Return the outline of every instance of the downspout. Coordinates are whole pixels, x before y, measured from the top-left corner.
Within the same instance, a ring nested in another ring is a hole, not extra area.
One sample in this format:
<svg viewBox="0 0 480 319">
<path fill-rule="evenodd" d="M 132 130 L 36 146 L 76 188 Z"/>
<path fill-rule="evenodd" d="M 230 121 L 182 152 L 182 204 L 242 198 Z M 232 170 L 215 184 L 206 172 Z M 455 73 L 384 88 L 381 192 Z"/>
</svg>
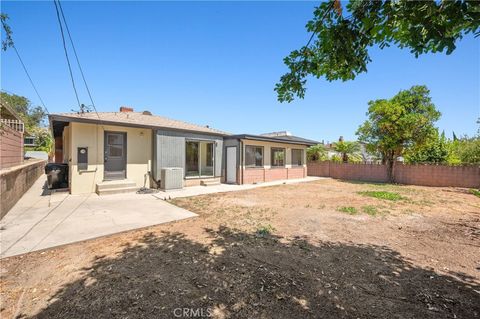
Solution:
<svg viewBox="0 0 480 319">
<path fill-rule="evenodd" d="M 243 161 L 243 141 L 239 139 L 240 143 L 240 161 L 239 165 L 241 173 L 241 183 L 243 186 L 244 182 L 244 178 Z"/>
</svg>

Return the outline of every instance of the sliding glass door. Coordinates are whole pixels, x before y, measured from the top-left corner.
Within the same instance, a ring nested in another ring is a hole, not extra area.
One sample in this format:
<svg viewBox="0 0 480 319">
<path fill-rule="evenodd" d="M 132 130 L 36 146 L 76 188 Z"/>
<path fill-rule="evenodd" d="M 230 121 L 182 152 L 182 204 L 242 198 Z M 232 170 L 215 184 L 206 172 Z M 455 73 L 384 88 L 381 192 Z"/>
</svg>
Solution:
<svg viewBox="0 0 480 319">
<path fill-rule="evenodd" d="M 214 142 L 194 141 L 186 141 L 186 177 L 214 177 Z"/>
</svg>

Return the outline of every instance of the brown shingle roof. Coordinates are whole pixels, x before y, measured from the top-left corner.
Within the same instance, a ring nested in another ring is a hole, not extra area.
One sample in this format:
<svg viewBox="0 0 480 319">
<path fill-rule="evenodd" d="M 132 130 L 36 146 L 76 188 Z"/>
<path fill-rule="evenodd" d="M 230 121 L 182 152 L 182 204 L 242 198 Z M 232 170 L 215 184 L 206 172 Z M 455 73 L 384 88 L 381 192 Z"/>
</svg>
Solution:
<svg viewBox="0 0 480 319">
<path fill-rule="evenodd" d="M 63 121 L 68 120 L 84 122 L 101 122 L 106 124 L 119 125 L 129 125 L 150 127 L 172 129 L 189 131 L 222 135 L 229 135 L 229 133 L 215 129 L 172 119 L 161 116 L 153 115 L 147 115 L 140 112 L 97 112 L 90 112 L 86 113 L 59 113 L 50 115 L 51 120 Z"/>
</svg>

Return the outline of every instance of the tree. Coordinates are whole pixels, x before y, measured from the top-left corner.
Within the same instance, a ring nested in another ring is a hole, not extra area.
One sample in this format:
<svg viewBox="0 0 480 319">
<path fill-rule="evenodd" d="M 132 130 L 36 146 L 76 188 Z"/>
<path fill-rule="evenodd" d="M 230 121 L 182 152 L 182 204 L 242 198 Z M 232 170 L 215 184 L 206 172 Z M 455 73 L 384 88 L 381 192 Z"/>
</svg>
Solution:
<svg viewBox="0 0 480 319">
<path fill-rule="evenodd" d="M 5 33 L 5 39 L 1 41 L 2 51 L 6 51 L 8 47 L 12 47 L 15 45 L 11 36 L 12 32 L 10 27 L 9 26 L 6 21 L 9 19 L 8 15 L 3 13 L 0 13 L 0 22 Z"/>
<path fill-rule="evenodd" d="M 383 99 L 370 101 L 367 114 L 368 118 L 359 128 L 357 132 L 360 141 L 366 143 L 369 150 L 373 152 L 378 151 L 382 156 L 382 163 L 387 164 L 387 170 L 390 182 L 394 182 L 394 166 L 398 157 L 403 155 L 405 149 L 416 147 L 420 147 L 429 141 L 436 132 L 434 124 L 440 117 L 441 113 L 437 111 L 429 95 L 429 91 L 426 86 L 414 86 L 408 90 L 403 90 L 390 99 Z"/>
<path fill-rule="evenodd" d="M 420 54 L 443 52 L 450 54 L 455 50 L 457 41 L 467 34 L 472 33 L 477 37 L 480 33 L 480 1 L 416 1 L 400 0 L 396 1 L 350 0 L 346 6 L 346 12 L 343 11 L 339 0 L 330 0 L 319 5 L 313 12 L 314 18 L 306 24 L 306 30 L 313 34 L 307 44 L 299 49 L 291 52 L 283 61 L 290 71 L 283 75 L 275 88 L 279 102 L 291 102 L 295 97 L 304 98 L 306 79 L 309 75 L 318 78 L 323 77 L 329 81 L 340 80 L 345 81 L 354 79 L 358 74 L 367 72 L 367 64 L 371 61 L 368 50 L 375 45 L 382 49 L 393 44 L 401 48 L 408 48 L 417 58 Z"/>
<path fill-rule="evenodd" d="M 46 152 L 50 155 L 52 153 L 54 144 L 53 139 L 50 132 L 47 128 L 41 127 L 37 127 L 30 131 L 29 132 L 30 134 L 35 137 L 35 146 L 33 147 L 26 147 L 26 150 L 42 151 Z"/>
<path fill-rule="evenodd" d="M 44 127 L 44 121 L 47 115 L 43 108 L 39 106 L 32 106 L 31 102 L 25 97 L 14 94 L 9 94 L 4 92 L 0 92 L 0 99 L 2 102 L 7 104 L 14 109 L 14 111 L 18 113 L 25 125 L 25 129 L 28 133 L 30 135 L 35 137 L 36 146 L 31 148 L 31 150 L 42 151 L 49 153 L 52 151 L 53 143 L 52 137 L 48 129 Z"/>
<path fill-rule="evenodd" d="M 349 141 L 344 141 L 342 140 L 333 144 L 333 147 L 335 151 L 341 154 L 342 162 L 347 163 L 351 160 L 355 161 L 356 162 L 362 156 L 359 154 L 360 150 L 360 146 L 357 142 Z"/>
<path fill-rule="evenodd" d="M 448 163 L 449 155 L 449 143 L 444 134 L 445 133 L 439 134 L 437 129 L 436 131 L 426 143 L 417 147 L 413 147 L 405 152 L 404 158 L 406 163 Z"/>
<path fill-rule="evenodd" d="M 322 144 L 318 144 L 316 145 L 310 146 L 307 150 L 307 157 L 308 161 L 323 161 L 328 159 L 327 154 L 327 152 L 324 145 Z"/>
<path fill-rule="evenodd" d="M 449 147 L 450 152 L 449 156 L 452 160 L 451 164 L 480 164 L 480 137 L 476 137 L 470 138 L 466 136 L 463 137 L 451 142 L 450 149 Z"/>
<path fill-rule="evenodd" d="M 0 92 L 0 100 L 5 103 L 12 107 L 20 116 L 25 125 L 27 131 L 33 131 L 35 127 L 43 126 L 45 118 L 47 114 L 41 106 L 32 106 L 30 100 L 25 97 L 14 94 L 9 94 L 4 92 Z"/>
</svg>

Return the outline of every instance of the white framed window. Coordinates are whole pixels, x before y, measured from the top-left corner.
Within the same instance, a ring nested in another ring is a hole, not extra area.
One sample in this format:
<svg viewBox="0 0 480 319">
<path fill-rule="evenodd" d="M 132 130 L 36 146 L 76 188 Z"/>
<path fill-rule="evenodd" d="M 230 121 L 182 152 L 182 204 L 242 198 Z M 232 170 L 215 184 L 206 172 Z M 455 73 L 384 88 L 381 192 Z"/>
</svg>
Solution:
<svg viewBox="0 0 480 319">
<path fill-rule="evenodd" d="M 283 148 L 271 148 L 271 166 L 274 167 L 284 167 L 285 165 L 285 149 Z"/>
<path fill-rule="evenodd" d="M 264 149 L 262 146 L 258 146 L 246 145 L 245 148 L 245 165 L 247 168 L 262 167 L 263 167 L 264 163 Z"/>
<path fill-rule="evenodd" d="M 304 164 L 303 159 L 304 158 L 303 154 L 304 150 L 300 149 L 292 149 L 291 152 L 292 163 L 290 164 L 293 166 L 301 166 Z"/>
</svg>

